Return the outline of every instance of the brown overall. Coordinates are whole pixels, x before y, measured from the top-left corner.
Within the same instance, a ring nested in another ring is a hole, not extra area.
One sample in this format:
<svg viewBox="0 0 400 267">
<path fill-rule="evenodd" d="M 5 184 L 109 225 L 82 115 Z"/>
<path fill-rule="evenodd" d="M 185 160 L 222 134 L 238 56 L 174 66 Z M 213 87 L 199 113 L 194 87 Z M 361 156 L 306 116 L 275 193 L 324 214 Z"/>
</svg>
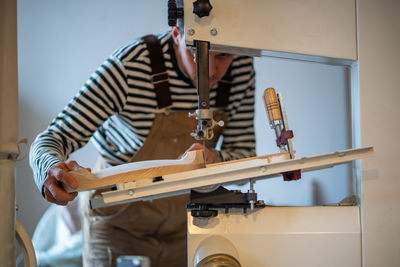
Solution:
<svg viewBox="0 0 400 267">
<path fill-rule="evenodd" d="M 117 257 L 121 255 L 133 255 L 146 256 L 150 258 L 152 267 L 172 266 L 176 267 L 187 266 L 187 238 L 186 205 L 189 201 L 189 194 L 180 196 L 158 199 L 151 202 L 143 201 L 98 209 L 86 210 L 87 229 L 88 233 L 85 233 L 86 245 L 85 266 L 90 267 L 115 266 Z M 138 161 L 160 159 L 174 159 L 183 154 L 195 141 L 189 134 L 197 126 L 197 120 L 188 117 L 188 111 L 179 112 L 161 113 L 156 114 L 152 127 L 144 144 L 140 150 L 134 157 L 132 161 Z M 215 128 L 215 138 L 206 144 L 213 148 L 219 136 L 222 132 L 222 128 Z M 159 99 L 169 98 L 169 88 L 156 91 Z M 227 114 L 220 112 L 214 115 L 218 118 L 226 121 Z M 154 45 L 144 38 L 148 46 Z M 164 105 L 158 101 L 158 105 L 161 109 Z M 152 62 L 154 57 L 150 54 Z M 154 38 L 149 41 L 154 42 Z"/>
</svg>

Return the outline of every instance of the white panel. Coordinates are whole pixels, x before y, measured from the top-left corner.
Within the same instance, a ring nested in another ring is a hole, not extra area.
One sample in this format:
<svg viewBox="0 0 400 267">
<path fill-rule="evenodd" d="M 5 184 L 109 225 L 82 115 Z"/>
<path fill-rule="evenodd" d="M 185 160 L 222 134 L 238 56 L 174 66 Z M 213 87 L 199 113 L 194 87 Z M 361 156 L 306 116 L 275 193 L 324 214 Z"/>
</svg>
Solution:
<svg viewBox="0 0 400 267">
<path fill-rule="evenodd" d="M 314 267 L 361 266 L 361 233 L 359 219 L 359 207 L 267 207 L 244 216 L 240 211 L 227 214 L 220 213 L 217 217 L 209 219 L 193 218 L 188 212 L 188 266 L 192 266 L 193 256 L 200 242 L 211 235 L 220 235 L 231 241 L 238 252 L 242 266 L 255 266 L 282 267 L 301 266 Z"/>
<path fill-rule="evenodd" d="M 399 115 L 400 111 L 400 92 L 399 88 L 400 80 L 399 69 L 400 55 L 399 51 L 400 35 L 400 19 L 399 15 L 400 7 L 400 1 L 394 0 L 386 1 L 358 0 L 359 14 L 359 49 L 360 53 L 359 66 L 361 145 L 373 144 L 376 152 L 374 157 L 366 160 L 362 160 L 362 213 L 363 235 L 363 262 L 365 267 L 373 267 L 377 266 L 394 267 L 400 266 L 400 211 L 399 207 L 400 199 L 399 189 L 400 185 L 399 158 L 400 145 L 399 141 L 400 123 Z"/>
<path fill-rule="evenodd" d="M 213 44 L 290 53 L 302 54 L 322 57 L 357 60 L 356 41 L 356 18 L 355 1 L 351 0 L 220 0 L 211 1 L 212 9 L 209 17 L 198 18 L 192 11 L 192 1 L 185 1 L 184 17 L 187 43 L 193 40 L 207 40 Z M 187 34 L 189 29 L 193 29 L 195 33 L 191 37 Z M 217 29 L 217 35 L 211 35 L 211 29 Z"/>
</svg>

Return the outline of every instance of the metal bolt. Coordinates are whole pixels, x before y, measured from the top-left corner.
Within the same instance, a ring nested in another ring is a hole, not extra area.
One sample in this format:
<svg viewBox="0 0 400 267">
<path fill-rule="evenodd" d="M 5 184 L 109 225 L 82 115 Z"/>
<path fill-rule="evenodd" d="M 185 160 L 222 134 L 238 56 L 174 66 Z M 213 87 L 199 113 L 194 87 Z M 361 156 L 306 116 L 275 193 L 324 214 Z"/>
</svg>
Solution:
<svg viewBox="0 0 400 267">
<path fill-rule="evenodd" d="M 188 29 L 187 33 L 189 36 L 193 36 L 195 34 L 195 30 L 193 29 Z"/>
<path fill-rule="evenodd" d="M 128 190 L 128 194 L 131 196 L 132 196 L 134 192 L 133 192 L 132 188 L 131 190 Z"/>
<path fill-rule="evenodd" d="M 203 106 L 207 106 L 207 104 L 204 100 L 203 102 L 201 102 L 202 107 Z"/>
<path fill-rule="evenodd" d="M 254 200 L 250 200 L 250 210 L 253 211 L 254 209 L 254 203 L 255 205 Z"/>
<path fill-rule="evenodd" d="M 212 36 L 216 36 L 218 32 L 216 32 L 218 31 L 214 28 L 210 30 L 210 33 Z"/>
<path fill-rule="evenodd" d="M 266 168 L 264 166 L 260 168 L 260 170 L 262 173 L 265 172 Z"/>
</svg>

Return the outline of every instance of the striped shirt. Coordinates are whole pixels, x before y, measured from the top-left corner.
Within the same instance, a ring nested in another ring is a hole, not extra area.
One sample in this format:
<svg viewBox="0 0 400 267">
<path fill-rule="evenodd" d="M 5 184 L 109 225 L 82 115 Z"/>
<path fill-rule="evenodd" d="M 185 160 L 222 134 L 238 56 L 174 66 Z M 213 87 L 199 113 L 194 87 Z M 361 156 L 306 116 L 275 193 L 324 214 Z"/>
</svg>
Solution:
<svg viewBox="0 0 400 267">
<path fill-rule="evenodd" d="M 49 168 L 55 163 L 67 160 L 68 156 L 91 140 L 100 154 L 110 166 L 116 165 L 128 162 L 143 145 L 150 130 L 155 114 L 161 112 L 158 108 L 153 84 L 150 81 L 151 71 L 149 54 L 145 44 L 140 39 L 117 50 L 94 72 L 81 89 L 56 118 L 51 123 L 45 131 L 39 134 L 31 146 L 30 155 L 30 163 L 37 186 L 41 190 Z M 230 92 L 229 103 L 225 110 L 229 115 L 223 134 L 223 140 L 220 148 L 217 152 L 223 161 L 248 157 L 255 155 L 255 140 L 253 123 L 254 113 L 255 75 L 252 58 L 243 56 L 235 56 L 229 69 L 233 80 Z M 192 84 L 191 80 L 179 69 L 173 47 L 172 33 L 168 32 L 158 36 L 161 42 L 166 67 L 169 78 L 169 84 L 173 105 L 170 111 L 194 111 L 198 106 L 197 90 Z M 218 84 L 210 90 L 210 107 L 215 106 L 216 91 Z"/>
</svg>

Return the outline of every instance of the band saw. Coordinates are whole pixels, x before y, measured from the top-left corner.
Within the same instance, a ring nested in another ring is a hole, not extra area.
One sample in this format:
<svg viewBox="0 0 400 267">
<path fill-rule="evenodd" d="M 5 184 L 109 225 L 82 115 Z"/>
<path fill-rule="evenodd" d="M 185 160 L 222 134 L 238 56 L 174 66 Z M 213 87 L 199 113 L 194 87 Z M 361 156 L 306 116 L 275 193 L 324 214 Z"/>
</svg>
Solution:
<svg viewBox="0 0 400 267">
<path fill-rule="evenodd" d="M 274 130 L 279 153 L 234 161 L 212 164 L 204 167 L 202 153 L 192 152 L 179 160 L 132 163 L 116 167 L 97 173 L 70 173 L 79 179 L 92 179 L 87 188 L 78 188 L 78 191 L 105 187 L 111 189 L 90 200 L 92 208 L 96 208 L 136 201 L 149 200 L 181 194 L 191 193 L 191 201 L 188 205 L 188 266 L 361 266 L 361 234 L 359 208 L 356 203 L 338 203 L 332 206 L 288 207 L 272 207 L 258 199 L 254 186 L 255 180 L 282 177 L 286 181 L 301 179 L 301 173 L 334 166 L 374 155 L 372 147 L 355 148 L 324 154 L 296 158 L 292 142 L 293 134 L 289 127 L 282 95 L 269 87 L 264 94 L 264 101 L 270 126 Z M 221 126 L 221 122 L 214 121 L 209 102 L 208 54 L 209 50 L 257 56 L 270 56 L 332 64 L 349 65 L 357 59 L 355 41 L 355 1 L 342 1 L 338 3 L 301 1 L 312 13 L 324 13 L 323 20 L 331 23 L 310 27 L 307 12 L 300 13 L 294 10 L 292 1 L 255 0 L 250 2 L 221 0 L 217 1 L 184 1 L 184 6 L 179 6 L 173 1 L 169 1 L 169 25 L 174 25 L 177 19 L 184 18 L 186 44 L 195 50 L 197 67 L 198 109 L 192 114 L 198 121 L 198 126 L 191 134 L 197 141 L 212 139 L 214 127 Z M 245 193 L 228 190 L 221 186 L 238 183 L 249 180 L 249 190 Z M 274 38 L 267 39 L 262 33 L 278 23 L 282 23 L 286 29 L 278 33 L 274 32 Z M 285 18 L 296 13 L 295 25 L 288 25 Z M 348 15 L 339 24 L 334 20 L 344 12 Z M 105 181 L 97 187 L 89 186 L 96 180 Z M 295 39 L 300 35 L 311 39 L 301 42 Z M 333 33 L 340 33 L 342 37 L 339 41 Z M 284 14 L 280 18 L 275 14 Z M 330 34 L 326 34 L 328 25 Z"/>
<path fill-rule="evenodd" d="M 137 201 L 145 201 L 182 194 L 190 194 L 190 202 L 187 206 L 188 210 L 188 266 L 289 266 L 293 265 L 326 266 L 357 266 L 360 260 L 360 230 L 359 207 L 352 203 L 338 203 L 334 206 L 294 207 L 273 207 L 258 199 L 254 184 L 258 179 L 283 178 L 284 182 L 301 179 L 301 173 L 334 166 L 373 155 L 373 147 L 368 147 L 345 150 L 295 159 L 292 141 L 293 131 L 289 129 L 282 94 L 275 94 L 274 88 L 268 88 L 263 95 L 269 123 L 276 135 L 276 143 L 280 150 L 279 153 L 226 162 L 211 164 L 204 167 L 204 160 L 202 151 L 189 152 L 180 160 L 161 160 L 130 163 L 91 173 L 85 169 L 70 172 L 79 182 L 78 191 L 103 188 L 110 189 L 90 200 L 91 208 L 98 208 Z M 229 190 L 222 186 L 243 182 L 248 180 L 250 186 L 248 191 Z M 288 250 L 296 252 L 293 257 L 283 257 L 283 253 Z"/>
</svg>

